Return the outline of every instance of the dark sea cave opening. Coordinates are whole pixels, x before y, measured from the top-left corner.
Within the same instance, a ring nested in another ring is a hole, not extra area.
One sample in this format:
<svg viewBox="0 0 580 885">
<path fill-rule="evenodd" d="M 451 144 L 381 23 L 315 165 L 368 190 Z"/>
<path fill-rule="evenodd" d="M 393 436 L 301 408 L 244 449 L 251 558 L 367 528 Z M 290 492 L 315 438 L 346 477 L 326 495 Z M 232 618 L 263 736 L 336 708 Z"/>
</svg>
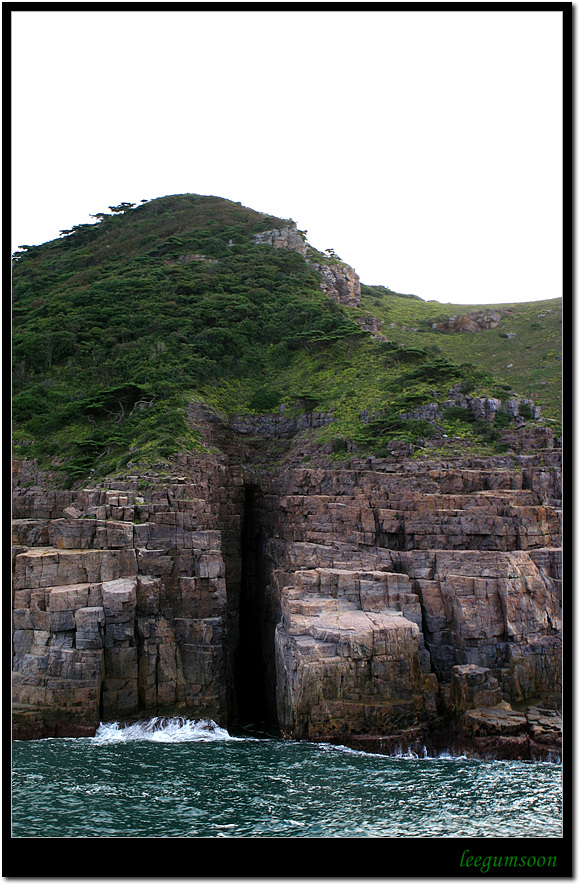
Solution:
<svg viewBox="0 0 580 885">
<path fill-rule="evenodd" d="M 234 673 L 237 707 L 237 717 L 240 725 L 277 729 L 275 698 L 274 635 L 275 624 L 269 614 L 270 608 L 265 577 L 263 549 L 265 536 L 261 490 L 255 485 L 246 485 L 242 532 L 242 554 L 239 608 L 239 644 L 234 660 Z"/>
</svg>

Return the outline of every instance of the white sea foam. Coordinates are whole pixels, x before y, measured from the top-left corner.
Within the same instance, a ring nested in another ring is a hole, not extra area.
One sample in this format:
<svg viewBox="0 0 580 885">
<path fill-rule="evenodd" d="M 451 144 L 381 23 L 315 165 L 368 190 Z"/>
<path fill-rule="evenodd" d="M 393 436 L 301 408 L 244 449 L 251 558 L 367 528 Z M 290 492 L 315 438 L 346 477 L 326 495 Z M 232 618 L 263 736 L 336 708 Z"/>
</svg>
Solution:
<svg viewBox="0 0 580 885">
<path fill-rule="evenodd" d="M 315 745 L 325 750 L 358 756 L 381 756 L 382 754 L 351 748 L 345 745 L 322 742 L 319 742 Z M 308 744 L 310 742 L 304 742 Z"/>
<path fill-rule="evenodd" d="M 117 722 L 101 723 L 93 739 L 95 743 L 102 744 L 132 741 L 151 741 L 161 743 L 176 743 L 190 741 L 217 741 L 240 740 L 244 739 L 231 736 L 227 730 L 217 725 L 214 721 L 209 719 L 193 720 L 179 717 L 173 718 L 155 717 L 151 719 L 139 721 L 131 724 L 121 725 Z"/>
<path fill-rule="evenodd" d="M 419 753 L 409 747 L 404 751 L 400 746 L 396 753 L 392 754 L 391 758 L 410 760 L 433 761 L 464 761 L 469 760 L 467 756 L 463 754 L 454 755 L 447 750 L 443 750 L 431 756 L 424 745 Z"/>
<path fill-rule="evenodd" d="M 425 760 L 436 761 L 440 760 L 449 761 L 465 761 L 468 757 L 464 755 L 452 755 L 449 751 L 445 750 L 440 752 L 436 755 L 429 755 L 427 749 L 424 745 L 419 753 L 408 746 L 405 751 L 401 746 L 394 752 L 388 754 L 379 752 L 365 751 L 351 748 L 344 745 L 325 743 L 319 743 L 318 746 L 326 750 L 339 751 L 347 754 L 365 756 L 373 756 L 383 758 L 410 760 Z"/>
</svg>

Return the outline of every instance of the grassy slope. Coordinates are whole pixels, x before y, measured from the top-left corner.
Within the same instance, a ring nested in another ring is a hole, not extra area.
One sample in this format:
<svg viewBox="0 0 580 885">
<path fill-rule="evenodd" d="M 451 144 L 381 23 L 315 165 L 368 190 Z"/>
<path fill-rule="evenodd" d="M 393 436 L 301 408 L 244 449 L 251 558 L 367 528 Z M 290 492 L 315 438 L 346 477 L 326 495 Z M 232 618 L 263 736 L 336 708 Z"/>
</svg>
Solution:
<svg viewBox="0 0 580 885">
<path fill-rule="evenodd" d="M 531 395 L 549 416 L 559 417 L 560 302 L 517 305 L 498 329 L 476 334 L 432 332 L 431 322 L 467 309 L 397 295 L 379 287 L 363 287 L 362 307 L 381 319 L 391 344 L 379 343 L 362 333 L 352 319 L 356 311 L 340 307 L 321 293 L 317 276 L 298 253 L 252 244 L 252 234 L 288 223 L 219 198 L 181 195 L 159 199 L 101 219 L 98 224 L 78 227 L 62 238 L 28 250 L 16 260 L 13 281 L 14 430 L 15 454 L 39 457 L 43 463 L 61 460 L 70 476 L 82 482 L 93 469 L 98 477 L 125 466 L 152 463 L 198 445 L 195 430 L 185 422 L 186 401 L 200 398 L 228 413 L 295 413 L 311 408 L 335 411 L 336 423 L 320 431 L 320 439 L 354 440 L 362 450 L 381 452 L 388 438 L 417 439 L 431 431 L 423 422 L 399 422 L 397 414 L 419 404 L 444 399 L 452 384 L 462 381 L 467 392 L 505 397 L 509 385 L 520 395 Z M 448 420 L 448 432 L 486 446 L 498 441 L 481 435 L 489 429 Z M 361 411 L 381 414 L 370 426 L 360 421 Z M 517 332 L 514 340 L 499 337 L 503 330 Z"/>
<path fill-rule="evenodd" d="M 400 296 L 381 287 L 363 286 L 362 307 L 383 321 L 383 331 L 391 341 L 406 345 L 439 347 L 441 352 L 457 362 L 472 362 L 491 371 L 498 380 L 510 384 L 520 396 L 531 397 L 542 409 L 544 416 L 561 421 L 562 397 L 562 366 L 560 358 L 562 353 L 562 299 L 558 298 L 542 301 L 507 304 L 463 305 L 445 304 Z M 503 317 L 497 328 L 476 333 L 459 332 L 451 333 L 431 330 L 432 323 L 454 315 L 461 315 L 482 309 L 488 310 L 493 308 L 510 310 L 510 315 Z M 513 332 L 517 337 L 508 339 L 501 336 Z"/>
</svg>

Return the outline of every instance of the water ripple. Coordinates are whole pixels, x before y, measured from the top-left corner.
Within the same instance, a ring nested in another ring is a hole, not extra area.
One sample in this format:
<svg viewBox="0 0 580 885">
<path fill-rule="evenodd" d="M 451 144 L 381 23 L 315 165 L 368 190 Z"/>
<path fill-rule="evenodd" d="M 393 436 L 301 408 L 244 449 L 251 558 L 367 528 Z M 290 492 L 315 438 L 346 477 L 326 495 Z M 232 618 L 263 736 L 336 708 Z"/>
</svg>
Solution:
<svg viewBox="0 0 580 885">
<path fill-rule="evenodd" d="M 122 727 L 117 722 L 101 726 L 95 737 L 14 743 L 13 836 L 93 836 L 236 837 L 269 836 L 309 837 L 462 836 L 560 836 L 562 823 L 562 766 L 515 762 L 483 762 L 462 758 L 387 757 L 330 745 L 283 741 L 278 739 L 233 736 L 210 720 L 158 719 Z"/>
</svg>

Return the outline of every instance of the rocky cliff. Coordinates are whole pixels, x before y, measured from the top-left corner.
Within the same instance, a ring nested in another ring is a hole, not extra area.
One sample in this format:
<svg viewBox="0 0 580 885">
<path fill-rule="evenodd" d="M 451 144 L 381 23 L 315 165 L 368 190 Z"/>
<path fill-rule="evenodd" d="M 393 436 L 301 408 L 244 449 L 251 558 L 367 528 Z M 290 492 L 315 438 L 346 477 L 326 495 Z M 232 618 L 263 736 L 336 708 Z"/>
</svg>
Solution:
<svg viewBox="0 0 580 885">
<path fill-rule="evenodd" d="M 317 450 L 305 467 L 305 438 L 300 422 L 289 425 L 282 439 L 274 426 L 226 422 L 199 406 L 195 415 L 216 455 L 179 455 L 172 474 L 142 473 L 91 488 L 61 490 L 31 462 L 15 461 L 13 502 L 14 734 L 19 738 L 93 733 L 100 721 L 170 715 L 212 718 L 230 728 L 239 722 L 266 721 L 290 738 L 335 740 L 384 751 L 410 746 L 459 747 L 468 752 L 540 759 L 560 752 L 562 575 L 560 546 L 561 452 L 544 433 L 520 427 L 521 447 L 497 457 L 413 457 L 408 446 L 393 446 L 390 458 L 352 459 L 339 465 Z M 277 441 L 278 466 L 258 463 L 265 436 Z"/>
<path fill-rule="evenodd" d="M 419 322 L 416 301 L 380 287 L 362 287 L 355 270 L 333 254 L 315 251 L 294 224 L 216 197 L 177 195 L 147 202 L 62 233 L 64 238 L 16 253 L 13 280 L 13 728 L 16 738 L 93 734 L 101 721 L 163 716 L 208 717 L 229 728 L 263 722 L 289 738 L 334 741 L 383 752 L 430 749 L 532 759 L 560 755 L 562 672 L 561 452 L 556 421 L 483 366 L 448 359 L 443 347 L 457 333 L 480 341 L 501 323 L 505 311 L 486 309 L 441 320 L 436 344 L 423 339 L 442 316 L 426 306 Z M 394 317 L 409 323 L 413 340 L 387 341 L 381 323 L 395 329 Z M 544 328 L 521 321 L 517 335 L 531 352 Z"/>
</svg>

